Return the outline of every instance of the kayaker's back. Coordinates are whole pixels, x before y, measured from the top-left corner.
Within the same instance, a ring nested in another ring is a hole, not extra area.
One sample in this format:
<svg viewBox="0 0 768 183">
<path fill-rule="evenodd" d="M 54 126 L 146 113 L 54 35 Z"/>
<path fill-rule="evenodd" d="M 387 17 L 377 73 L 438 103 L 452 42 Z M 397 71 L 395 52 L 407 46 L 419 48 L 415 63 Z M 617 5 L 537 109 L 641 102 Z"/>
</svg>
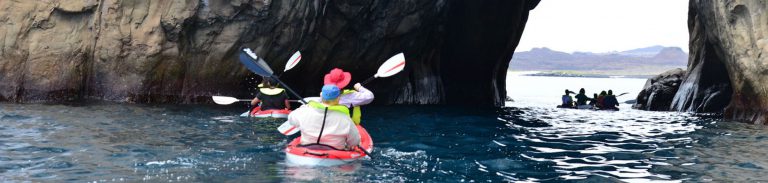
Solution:
<svg viewBox="0 0 768 183">
<path fill-rule="evenodd" d="M 339 149 L 344 149 L 346 144 L 358 144 L 360 140 L 360 136 L 358 131 L 351 119 L 347 114 L 331 110 L 328 110 L 327 115 L 325 118 L 325 126 L 322 126 L 325 111 L 322 109 L 318 109 L 305 105 L 291 112 L 288 120 L 292 125 L 297 126 L 301 132 L 301 144 L 311 144 L 316 143 L 322 129 L 322 137 L 319 142 L 322 144 L 329 145 Z"/>
</svg>

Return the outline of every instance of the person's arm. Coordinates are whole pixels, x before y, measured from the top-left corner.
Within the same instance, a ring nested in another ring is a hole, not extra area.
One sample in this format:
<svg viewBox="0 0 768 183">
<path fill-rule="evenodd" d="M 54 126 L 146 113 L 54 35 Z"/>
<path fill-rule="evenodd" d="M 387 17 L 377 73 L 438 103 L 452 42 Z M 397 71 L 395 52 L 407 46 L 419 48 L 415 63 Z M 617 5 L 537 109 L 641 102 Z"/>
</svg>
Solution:
<svg viewBox="0 0 768 183">
<path fill-rule="evenodd" d="M 285 99 L 284 101 L 286 109 L 291 109 L 290 101 L 287 99 L 289 98 L 286 93 L 283 93 L 284 97 L 285 95 Z"/>
<path fill-rule="evenodd" d="M 354 147 L 359 145 L 360 143 L 360 138 L 361 138 L 358 130 L 357 129 L 356 125 L 350 120 L 349 123 L 351 126 L 351 128 L 346 138 L 346 142 L 348 147 Z"/>
<path fill-rule="evenodd" d="M 251 102 L 252 107 L 253 106 L 256 106 L 260 101 L 256 96 Z"/>
<path fill-rule="evenodd" d="M 295 110 L 288 115 L 287 120 L 290 124 L 298 128 L 300 123 L 299 123 L 298 119 L 298 115 L 300 115 L 301 111 L 300 113 L 301 108 Z"/>
<path fill-rule="evenodd" d="M 261 95 L 261 93 L 257 88 L 257 91 L 255 92 L 257 92 L 255 97 L 254 98 L 251 102 L 251 105 L 255 107 L 260 101 L 261 100 L 257 98 Z"/>
<path fill-rule="evenodd" d="M 363 87 L 360 83 L 355 83 L 354 87 L 357 92 L 355 92 L 348 94 L 342 95 L 339 102 L 341 105 L 350 106 L 359 106 L 366 105 L 370 103 L 374 100 L 374 94 L 369 90 Z"/>
</svg>

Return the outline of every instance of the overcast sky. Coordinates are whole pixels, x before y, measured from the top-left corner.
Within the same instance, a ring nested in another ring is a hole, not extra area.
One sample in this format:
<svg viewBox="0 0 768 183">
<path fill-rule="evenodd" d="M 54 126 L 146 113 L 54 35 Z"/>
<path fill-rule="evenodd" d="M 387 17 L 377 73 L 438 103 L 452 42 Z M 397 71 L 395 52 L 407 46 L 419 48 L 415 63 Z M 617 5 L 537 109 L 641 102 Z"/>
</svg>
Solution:
<svg viewBox="0 0 768 183">
<path fill-rule="evenodd" d="M 516 51 L 526 51 L 536 47 L 547 47 L 555 50 L 569 52 L 579 51 L 600 52 L 620 51 L 656 45 L 681 47 L 686 53 L 688 49 L 688 35 L 687 24 L 688 0 L 544 0 L 531 12 L 520 43 Z"/>
</svg>

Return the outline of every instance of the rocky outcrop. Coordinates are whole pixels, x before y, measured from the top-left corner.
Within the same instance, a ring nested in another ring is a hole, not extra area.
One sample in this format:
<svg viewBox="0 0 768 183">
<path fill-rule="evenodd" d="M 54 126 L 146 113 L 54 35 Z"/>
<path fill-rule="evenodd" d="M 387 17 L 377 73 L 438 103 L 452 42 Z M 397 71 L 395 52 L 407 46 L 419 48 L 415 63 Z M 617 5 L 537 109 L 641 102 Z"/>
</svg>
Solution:
<svg viewBox="0 0 768 183">
<path fill-rule="evenodd" d="M 685 71 L 681 69 L 676 69 L 667 71 L 655 77 L 648 79 L 643 89 L 639 94 L 633 107 L 633 108 L 637 109 L 655 111 L 669 111 L 672 100 L 679 88 L 685 74 Z"/>
<path fill-rule="evenodd" d="M 762 1 L 740 0 L 717 1 L 707 0 L 691 0 L 689 13 L 690 55 L 688 73 L 673 101 L 672 107 L 681 111 L 712 112 L 724 111 L 725 118 L 765 124 L 768 120 L 768 76 L 768 35 L 768 7 L 768 3 Z"/>
<path fill-rule="evenodd" d="M 372 75 L 384 60 L 400 51 L 405 53 L 408 64 L 404 72 L 390 78 L 377 79 L 368 86 L 377 93 L 377 102 L 385 103 L 502 105 L 505 94 L 506 68 L 521 35 L 530 10 L 538 4 L 538 0 L 509 1 L 505 0 L 472 1 L 468 0 L 446 1 L 305 0 L 184 0 L 174 1 L 124 0 L 108 1 L 86 0 L 49 0 L 45 1 L 0 1 L 0 72 L 0 101 L 27 102 L 55 102 L 93 99 L 147 103 L 188 103 L 205 102 L 211 94 L 250 97 L 248 90 L 254 85 L 253 76 L 235 60 L 238 48 L 249 47 L 268 60 L 275 70 L 282 70 L 285 60 L 296 50 L 302 50 L 303 62 L 281 78 L 305 95 L 317 95 L 321 82 L 321 75 L 336 66 L 353 72 L 353 81 L 361 81 Z"/>
</svg>

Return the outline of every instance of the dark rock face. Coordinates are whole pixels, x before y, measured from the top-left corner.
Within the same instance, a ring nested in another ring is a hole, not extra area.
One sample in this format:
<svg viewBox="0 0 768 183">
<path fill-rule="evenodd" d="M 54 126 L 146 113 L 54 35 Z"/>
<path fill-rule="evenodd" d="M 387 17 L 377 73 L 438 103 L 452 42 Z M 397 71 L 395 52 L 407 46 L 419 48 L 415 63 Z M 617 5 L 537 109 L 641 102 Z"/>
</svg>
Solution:
<svg viewBox="0 0 768 183">
<path fill-rule="evenodd" d="M 298 49 L 303 53 L 302 63 L 281 78 L 304 95 L 316 95 L 319 91 L 323 74 L 336 67 L 351 71 L 354 82 L 361 81 L 372 75 L 383 61 L 396 53 L 404 52 L 408 63 L 404 72 L 390 78 L 377 79 L 368 86 L 376 93 L 378 103 L 502 105 L 505 94 L 506 69 L 521 35 L 530 10 L 538 4 L 539 0 L 431 1 L 320 0 L 269 0 L 103 1 L 88 0 L 83 1 L 55 0 L 51 1 L 0 1 L 0 53 L 0 100 L 18 102 L 52 102 L 75 101 L 87 98 L 104 100 L 149 103 L 186 103 L 207 102 L 209 95 L 225 95 L 249 97 L 248 90 L 255 84 L 245 78 L 254 77 L 235 60 L 237 51 L 243 47 L 249 47 L 268 60 L 275 70 L 280 70 L 290 55 Z"/>
<path fill-rule="evenodd" d="M 639 94 L 633 107 L 636 109 L 656 111 L 669 111 L 672 100 L 675 96 L 686 72 L 681 69 L 674 69 L 661 74 L 655 77 L 648 79 L 643 90 Z"/>
<path fill-rule="evenodd" d="M 691 0 L 689 14 L 690 47 L 691 55 L 688 68 L 689 72 L 681 88 L 676 95 L 672 107 L 681 111 L 712 112 L 724 111 L 724 118 L 752 122 L 759 124 L 765 124 L 768 119 L 768 79 L 766 75 L 768 68 L 766 57 L 768 53 L 768 27 L 765 23 L 768 18 L 768 3 L 761 1 L 753 1 L 731 0 L 725 1 Z"/>
</svg>

